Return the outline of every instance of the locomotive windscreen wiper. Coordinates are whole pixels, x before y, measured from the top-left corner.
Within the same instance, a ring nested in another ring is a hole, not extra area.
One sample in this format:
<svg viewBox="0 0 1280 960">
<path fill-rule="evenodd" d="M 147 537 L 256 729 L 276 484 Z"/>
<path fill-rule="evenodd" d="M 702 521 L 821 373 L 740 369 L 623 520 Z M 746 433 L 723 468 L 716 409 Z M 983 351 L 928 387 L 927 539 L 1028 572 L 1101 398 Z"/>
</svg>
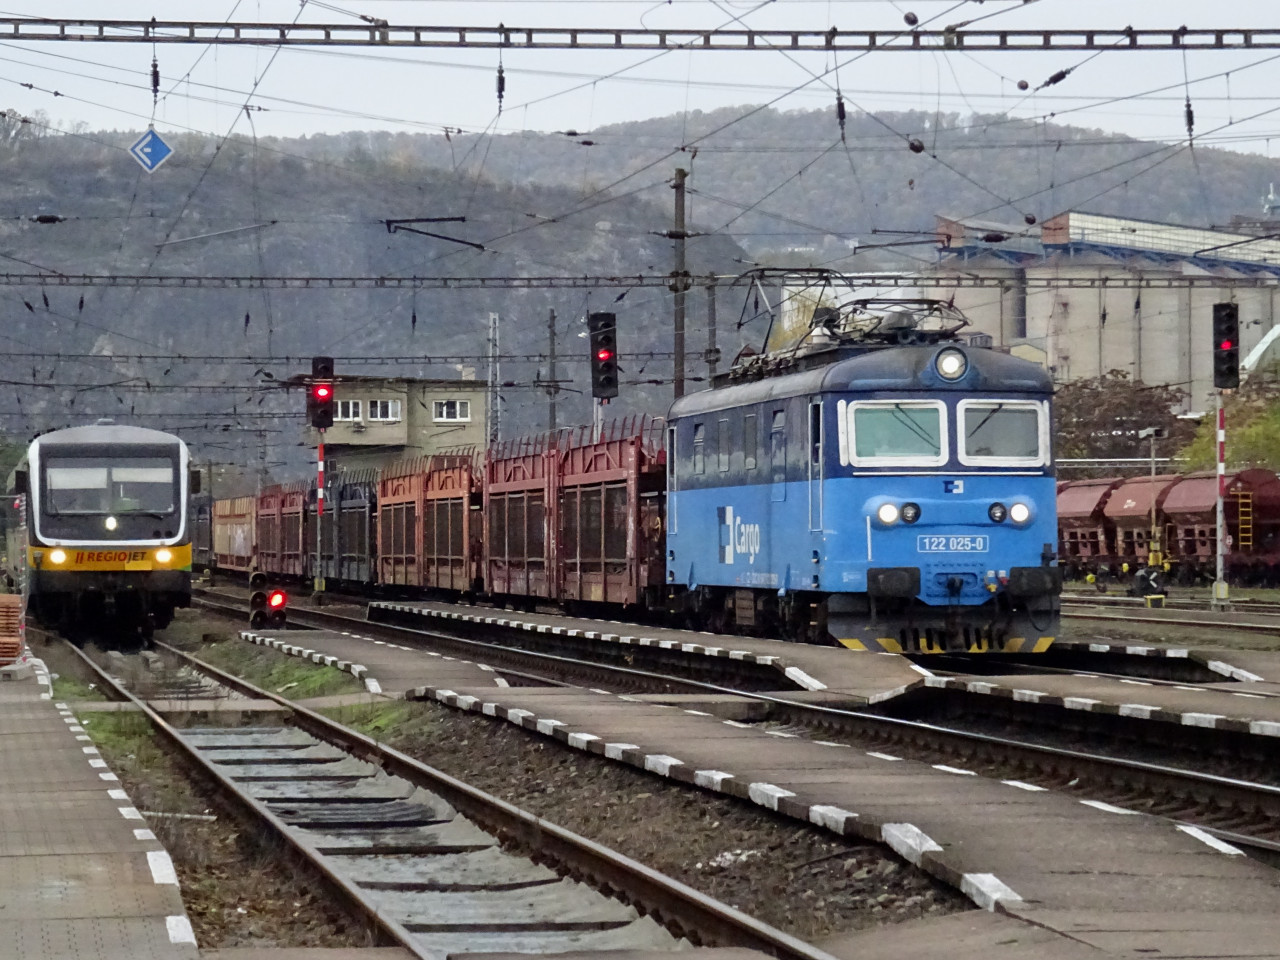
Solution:
<svg viewBox="0 0 1280 960">
<path fill-rule="evenodd" d="M 908 416 L 900 403 L 895 403 L 893 406 L 894 416 L 924 442 L 936 447 L 938 446 L 938 439 L 929 435 L 921 429 L 919 425 Z"/>
<path fill-rule="evenodd" d="M 1004 408 L 1004 403 L 999 403 L 971 430 L 967 434 L 967 438 L 971 438 L 997 413 Z"/>
</svg>

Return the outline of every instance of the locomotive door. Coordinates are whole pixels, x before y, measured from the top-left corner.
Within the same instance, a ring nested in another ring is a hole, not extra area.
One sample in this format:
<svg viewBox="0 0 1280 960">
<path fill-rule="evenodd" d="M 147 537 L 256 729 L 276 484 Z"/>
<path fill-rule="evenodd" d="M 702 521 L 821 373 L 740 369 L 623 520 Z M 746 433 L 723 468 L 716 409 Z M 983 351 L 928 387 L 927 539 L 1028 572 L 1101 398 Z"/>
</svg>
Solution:
<svg viewBox="0 0 1280 960">
<path fill-rule="evenodd" d="M 812 399 L 808 407 L 807 458 L 809 531 L 821 531 L 823 527 L 823 427 L 822 417 L 823 404 L 820 399 Z"/>
</svg>

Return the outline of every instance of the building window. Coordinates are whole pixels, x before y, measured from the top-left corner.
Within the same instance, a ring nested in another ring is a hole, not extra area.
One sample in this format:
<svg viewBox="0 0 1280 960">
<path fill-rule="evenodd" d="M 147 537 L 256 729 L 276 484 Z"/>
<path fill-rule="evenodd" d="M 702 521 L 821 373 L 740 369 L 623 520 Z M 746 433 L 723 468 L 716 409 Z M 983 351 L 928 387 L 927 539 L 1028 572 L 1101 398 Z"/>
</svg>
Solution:
<svg viewBox="0 0 1280 960">
<path fill-rule="evenodd" d="M 435 400 L 433 404 L 433 420 L 438 421 L 470 421 L 470 400 Z M 396 419 L 399 419 L 399 402 L 395 400 L 397 411 Z"/>
<path fill-rule="evenodd" d="M 375 400 L 368 401 L 368 420 L 373 421 L 399 421 L 401 417 L 401 400 Z"/>
<path fill-rule="evenodd" d="M 336 421 L 359 421 L 361 418 L 361 411 L 362 401 L 358 400 L 341 400 L 337 402 L 337 408 L 335 418 Z"/>
</svg>

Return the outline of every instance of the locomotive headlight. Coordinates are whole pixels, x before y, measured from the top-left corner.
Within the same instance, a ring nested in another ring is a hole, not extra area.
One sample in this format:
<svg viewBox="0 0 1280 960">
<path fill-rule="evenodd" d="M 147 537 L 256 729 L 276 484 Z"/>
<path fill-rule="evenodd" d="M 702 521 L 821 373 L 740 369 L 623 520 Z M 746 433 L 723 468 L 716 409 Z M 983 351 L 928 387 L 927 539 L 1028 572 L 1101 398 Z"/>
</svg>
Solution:
<svg viewBox="0 0 1280 960">
<path fill-rule="evenodd" d="M 172 551 L 163 548 L 156 551 L 155 557 L 156 561 L 163 564 L 167 564 L 172 560 L 173 556 Z"/>
<path fill-rule="evenodd" d="M 1009 517 L 1014 523 L 1021 524 L 1026 522 L 1030 519 L 1031 513 L 1030 507 L 1026 503 L 1016 502 L 1009 508 Z"/>
<path fill-rule="evenodd" d="M 49 555 L 50 562 L 56 565 L 63 564 L 67 559 L 67 555 L 65 551 L 59 548 L 53 550 Z"/>
<path fill-rule="evenodd" d="M 113 516 L 108 516 L 105 520 L 105 526 L 108 531 L 113 531 L 117 529 L 118 525 L 117 519 Z"/>
<path fill-rule="evenodd" d="M 967 358 L 963 352 L 954 348 L 949 348 L 940 352 L 936 359 L 936 369 L 940 376 L 947 380 L 953 381 L 962 377 L 967 370 Z"/>
<path fill-rule="evenodd" d="M 899 508 L 893 503 L 884 503 L 877 509 L 877 517 L 882 524 L 889 525 L 896 523 L 899 518 L 900 514 Z"/>
<path fill-rule="evenodd" d="M 903 504 L 901 511 L 901 518 L 905 524 L 914 524 L 920 517 L 921 511 L 919 505 L 911 502 Z"/>
<path fill-rule="evenodd" d="M 988 514 L 991 520 L 996 523 L 1003 523 L 1009 513 L 1003 503 L 995 502 L 989 506 Z"/>
</svg>

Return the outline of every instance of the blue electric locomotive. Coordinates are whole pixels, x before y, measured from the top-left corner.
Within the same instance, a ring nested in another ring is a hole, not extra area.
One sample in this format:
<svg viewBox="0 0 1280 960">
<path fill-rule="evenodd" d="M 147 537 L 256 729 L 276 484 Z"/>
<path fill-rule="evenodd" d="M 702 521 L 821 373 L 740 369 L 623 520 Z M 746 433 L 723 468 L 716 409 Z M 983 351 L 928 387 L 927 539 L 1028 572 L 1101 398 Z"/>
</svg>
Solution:
<svg viewBox="0 0 1280 960">
<path fill-rule="evenodd" d="M 1041 652 L 1052 643 L 1059 621 L 1060 578 L 1056 563 L 1056 497 L 1049 428 L 1052 381 L 1040 366 L 1004 353 L 922 335 L 923 344 L 847 343 L 782 362 L 757 357 L 757 379 L 739 374 L 718 379 L 716 388 L 675 401 L 668 426 L 667 581 L 689 614 L 707 629 L 755 629 L 798 640 L 834 640 L 852 649 L 911 653 L 1008 651 Z"/>
</svg>

